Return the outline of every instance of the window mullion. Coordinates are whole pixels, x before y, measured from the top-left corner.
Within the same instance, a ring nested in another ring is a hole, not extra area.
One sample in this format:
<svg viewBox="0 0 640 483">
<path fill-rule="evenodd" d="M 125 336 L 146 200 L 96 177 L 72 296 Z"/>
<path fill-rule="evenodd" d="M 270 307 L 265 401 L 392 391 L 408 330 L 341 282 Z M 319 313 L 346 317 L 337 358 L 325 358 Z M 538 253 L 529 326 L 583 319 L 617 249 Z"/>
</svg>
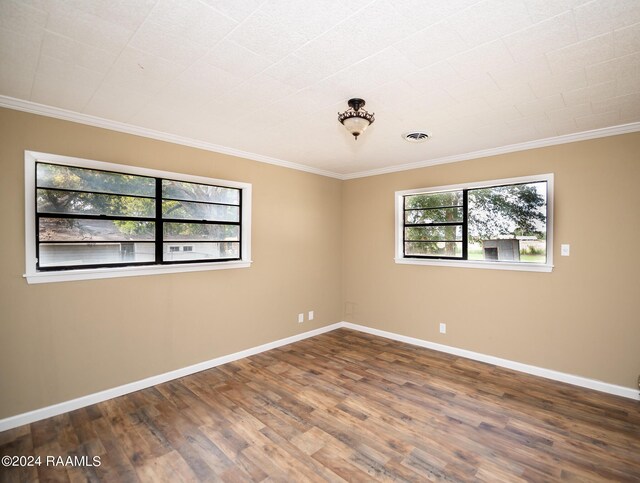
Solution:
<svg viewBox="0 0 640 483">
<path fill-rule="evenodd" d="M 156 178 L 156 191 L 155 195 L 156 205 L 156 212 L 155 216 L 156 220 L 155 235 L 155 255 L 156 263 L 159 264 L 163 263 L 163 240 L 164 236 L 162 212 L 162 178 Z"/>
<path fill-rule="evenodd" d="M 242 219 L 243 213 L 242 214 L 243 206 L 243 194 L 242 190 L 239 190 L 239 216 L 238 220 L 240 224 L 239 233 L 239 239 L 238 243 L 239 249 L 239 259 L 242 259 L 243 255 L 243 248 L 242 250 L 243 245 L 242 240 L 243 242 L 243 227 L 242 223 L 243 217 Z"/>
<path fill-rule="evenodd" d="M 406 209 L 407 201 L 407 197 L 403 195 L 403 208 L 402 215 L 403 219 L 402 236 L 402 249 L 403 257 L 407 257 L 406 248 L 407 244 L 406 235 L 407 222 L 406 221 L 406 215 L 407 207 Z"/>
<path fill-rule="evenodd" d="M 463 189 L 463 212 L 462 235 L 462 260 L 468 260 L 468 189 Z"/>
<path fill-rule="evenodd" d="M 34 200 L 34 220 L 35 224 L 34 229 L 36 236 L 35 252 L 36 262 L 36 270 L 40 270 L 40 245 L 39 222 L 39 217 L 37 201 L 38 196 L 37 195 L 38 191 L 37 184 L 37 170 L 38 164 L 37 162 L 33 164 L 34 172 L 34 188 L 33 192 Z"/>
</svg>

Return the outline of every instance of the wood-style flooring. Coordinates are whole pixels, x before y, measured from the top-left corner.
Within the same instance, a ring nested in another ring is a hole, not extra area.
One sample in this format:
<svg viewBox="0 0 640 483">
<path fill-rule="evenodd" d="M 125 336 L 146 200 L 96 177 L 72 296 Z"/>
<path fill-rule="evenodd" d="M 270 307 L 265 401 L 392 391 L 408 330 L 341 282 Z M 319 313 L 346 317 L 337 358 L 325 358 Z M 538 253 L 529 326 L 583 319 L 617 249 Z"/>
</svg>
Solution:
<svg viewBox="0 0 640 483">
<path fill-rule="evenodd" d="M 0 468 L 0 481 L 169 481 L 417 481 L 640 481 L 640 403 L 345 329 L 335 331 L 66 414 L 0 433 L 0 455 L 100 456 L 101 466 L 69 467 Z"/>
</svg>

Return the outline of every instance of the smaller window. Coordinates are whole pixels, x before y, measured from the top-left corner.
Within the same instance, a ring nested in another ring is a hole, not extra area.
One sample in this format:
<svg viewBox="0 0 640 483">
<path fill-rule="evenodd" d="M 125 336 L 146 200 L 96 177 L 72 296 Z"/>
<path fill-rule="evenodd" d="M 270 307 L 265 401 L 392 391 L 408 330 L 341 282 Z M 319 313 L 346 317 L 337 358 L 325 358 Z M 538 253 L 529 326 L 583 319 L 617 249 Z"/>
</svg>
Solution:
<svg viewBox="0 0 640 483">
<path fill-rule="evenodd" d="M 477 268 L 498 268 L 515 270 L 552 271 L 552 208 L 553 174 L 396 192 L 396 262 L 435 265 L 463 266 Z"/>
</svg>

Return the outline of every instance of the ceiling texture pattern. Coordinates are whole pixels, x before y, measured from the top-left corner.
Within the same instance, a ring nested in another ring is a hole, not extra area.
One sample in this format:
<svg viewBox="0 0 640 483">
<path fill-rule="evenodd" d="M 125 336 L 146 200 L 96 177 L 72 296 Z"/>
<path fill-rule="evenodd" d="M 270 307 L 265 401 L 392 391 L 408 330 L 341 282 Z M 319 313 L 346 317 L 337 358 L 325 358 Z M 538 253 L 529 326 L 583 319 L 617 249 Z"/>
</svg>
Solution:
<svg viewBox="0 0 640 483">
<path fill-rule="evenodd" d="M 0 0 L 0 95 L 106 119 L 341 174 L 388 168 L 640 121 L 640 0 L 83 0 Z M 376 121 L 356 142 L 337 120 L 337 113 L 346 109 L 349 97 L 365 98 L 367 111 L 375 113 Z M 420 129 L 433 134 L 429 141 L 412 145 L 401 138 L 402 133 Z"/>
</svg>

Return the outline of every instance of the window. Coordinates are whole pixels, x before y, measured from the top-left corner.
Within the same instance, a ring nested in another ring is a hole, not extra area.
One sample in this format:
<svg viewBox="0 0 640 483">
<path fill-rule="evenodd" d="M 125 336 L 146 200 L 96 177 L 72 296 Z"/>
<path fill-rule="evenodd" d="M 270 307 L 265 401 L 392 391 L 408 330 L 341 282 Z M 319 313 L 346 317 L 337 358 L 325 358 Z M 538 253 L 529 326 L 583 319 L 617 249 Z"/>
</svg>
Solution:
<svg viewBox="0 0 640 483">
<path fill-rule="evenodd" d="M 219 180 L 39 153 L 25 152 L 27 259 L 26 275 L 29 282 L 70 280 L 157 273 L 247 267 L 250 262 L 250 214 L 251 184 Z"/>
<path fill-rule="evenodd" d="M 396 263 L 458 266 L 537 271 L 552 271 L 552 204 L 553 174 L 396 192 Z"/>
</svg>

